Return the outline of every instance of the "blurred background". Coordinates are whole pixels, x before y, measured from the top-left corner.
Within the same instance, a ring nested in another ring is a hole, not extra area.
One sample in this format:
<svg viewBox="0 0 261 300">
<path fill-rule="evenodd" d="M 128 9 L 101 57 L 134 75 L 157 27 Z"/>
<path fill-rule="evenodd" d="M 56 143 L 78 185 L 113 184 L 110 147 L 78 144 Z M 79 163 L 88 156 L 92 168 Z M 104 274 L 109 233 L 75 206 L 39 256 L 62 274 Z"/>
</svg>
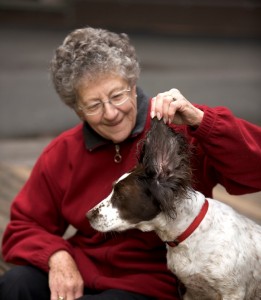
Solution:
<svg viewBox="0 0 261 300">
<path fill-rule="evenodd" d="M 14 138 L 56 134 L 78 122 L 75 114 L 62 104 L 55 93 L 49 78 L 48 65 L 55 49 L 69 32 L 76 28 L 88 25 L 107 28 L 119 32 L 127 32 L 136 48 L 141 63 L 142 71 L 139 83 L 148 95 L 153 95 L 176 86 L 191 102 L 208 104 L 212 106 L 225 105 L 232 109 L 235 114 L 257 124 L 261 123 L 261 96 L 261 0 L 108 0 L 0 0 L 0 106 L 0 138 Z"/>
<path fill-rule="evenodd" d="M 57 134 L 71 127 L 79 121 L 71 110 L 63 105 L 54 91 L 48 72 L 49 62 L 57 46 L 61 44 L 65 36 L 71 31 L 79 27 L 88 26 L 101 27 L 128 34 L 136 48 L 140 61 L 142 70 L 139 84 L 147 94 L 151 96 L 174 87 L 178 88 L 191 102 L 215 106 L 224 105 L 230 108 L 236 115 L 261 126 L 261 0 L 84 0 L 0 0 L 0 218 L 0 241 L 3 229 L 9 217 L 10 202 L 30 173 L 33 164 L 45 145 Z M 261 223 L 261 193 L 240 198 L 226 195 L 221 186 L 216 192 L 216 196 L 227 201 L 246 214 Z"/>
</svg>

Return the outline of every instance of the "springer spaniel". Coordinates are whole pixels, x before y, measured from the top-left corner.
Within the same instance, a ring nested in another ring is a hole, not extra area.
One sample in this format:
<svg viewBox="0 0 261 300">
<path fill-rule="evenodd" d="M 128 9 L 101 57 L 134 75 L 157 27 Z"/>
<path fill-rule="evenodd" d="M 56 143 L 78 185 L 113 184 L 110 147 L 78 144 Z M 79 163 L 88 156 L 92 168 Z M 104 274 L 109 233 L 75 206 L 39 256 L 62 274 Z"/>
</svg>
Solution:
<svg viewBox="0 0 261 300">
<path fill-rule="evenodd" d="M 214 299 L 233 300 L 261 300 L 261 226 L 234 211 L 231 207 L 216 200 L 208 198 L 193 189 L 191 182 L 190 153 L 188 145 L 184 137 L 180 134 L 176 133 L 161 121 L 153 119 L 152 127 L 143 143 L 137 167 L 117 180 L 110 195 L 86 214 L 92 227 L 101 232 L 120 231 L 135 228 L 145 231 L 150 231 L 154 230 L 167 245 L 167 261 L 168 267 L 181 281 L 186 286 L 185 300 L 210 300 Z"/>
</svg>

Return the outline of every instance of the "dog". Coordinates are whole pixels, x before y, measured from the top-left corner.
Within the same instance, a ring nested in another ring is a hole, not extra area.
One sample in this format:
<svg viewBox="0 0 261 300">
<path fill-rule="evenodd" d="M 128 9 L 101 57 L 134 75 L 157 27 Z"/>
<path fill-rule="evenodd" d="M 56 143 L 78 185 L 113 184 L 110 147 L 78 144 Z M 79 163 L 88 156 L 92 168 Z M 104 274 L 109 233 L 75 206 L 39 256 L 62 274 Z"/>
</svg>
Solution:
<svg viewBox="0 0 261 300">
<path fill-rule="evenodd" d="M 199 192 L 193 189 L 190 161 L 191 161 L 191 152 L 185 137 L 179 133 L 175 132 L 161 121 L 153 119 L 151 128 L 139 149 L 140 151 L 137 167 L 129 173 L 123 175 L 114 183 L 111 194 L 87 213 L 87 217 L 92 227 L 100 232 L 119 231 L 135 228 L 144 231 L 155 231 L 167 246 L 167 266 L 179 279 L 185 286 L 184 300 L 210 300 L 214 299 L 233 300 L 261 300 L 261 226 L 241 215 L 227 205 L 214 199 L 206 198 Z"/>
</svg>

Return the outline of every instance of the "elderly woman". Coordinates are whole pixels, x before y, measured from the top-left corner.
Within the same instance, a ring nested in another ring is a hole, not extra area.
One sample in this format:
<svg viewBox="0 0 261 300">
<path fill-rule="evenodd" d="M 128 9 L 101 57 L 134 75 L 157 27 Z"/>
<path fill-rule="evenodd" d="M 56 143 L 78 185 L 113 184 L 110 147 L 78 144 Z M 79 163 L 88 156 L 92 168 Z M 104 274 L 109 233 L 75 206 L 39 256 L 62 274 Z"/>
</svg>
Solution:
<svg viewBox="0 0 261 300">
<path fill-rule="evenodd" d="M 155 116 L 184 133 L 194 148 L 193 164 L 195 188 L 207 196 L 211 196 L 213 187 L 218 183 L 223 184 L 229 192 L 236 194 L 249 193 L 261 190 L 261 180 L 260 169 L 256 167 L 261 160 L 261 131 L 259 127 L 234 117 L 230 111 L 223 107 L 211 108 L 201 105 L 191 105 L 176 88 L 150 99 L 136 85 L 140 70 L 134 48 L 126 35 L 88 27 L 77 30 L 68 35 L 61 46 L 57 49 L 51 64 L 51 72 L 55 88 L 61 99 L 75 111 L 82 121 L 79 125 L 65 132 L 53 140 L 38 159 L 29 179 L 14 201 L 11 210 L 11 219 L 3 238 L 3 255 L 6 261 L 19 265 L 13 268 L 0 279 L 0 299 L 5 300 L 36 300 L 111 299 L 180 299 L 177 279 L 167 270 L 165 257 L 166 251 L 165 246 L 153 232 L 143 233 L 135 229 L 121 233 L 104 235 L 91 228 L 85 216 L 87 212 L 109 194 L 114 180 L 135 166 L 137 144 L 144 136 L 150 125 L 151 118 Z M 68 239 L 62 238 L 69 225 L 73 225 L 78 231 Z"/>
</svg>

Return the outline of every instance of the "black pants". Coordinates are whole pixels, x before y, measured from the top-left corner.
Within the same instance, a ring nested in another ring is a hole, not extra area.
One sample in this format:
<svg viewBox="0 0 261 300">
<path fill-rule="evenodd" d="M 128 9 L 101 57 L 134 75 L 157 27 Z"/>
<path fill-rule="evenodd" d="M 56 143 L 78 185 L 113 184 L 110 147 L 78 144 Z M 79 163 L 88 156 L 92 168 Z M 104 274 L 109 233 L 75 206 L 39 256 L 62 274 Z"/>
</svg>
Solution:
<svg viewBox="0 0 261 300">
<path fill-rule="evenodd" d="M 19 266 L 13 268 L 4 274 L 0 279 L 0 300 L 50 300 L 50 292 L 48 284 L 48 274 L 45 273 L 34 267 L 28 266 Z M 142 295 L 120 290 L 113 289 L 98 293 L 85 289 L 84 293 L 85 295 L 77 299 L 80 300 L 143 300 L 154 299 L 149 297 Z"/>
</svg>

